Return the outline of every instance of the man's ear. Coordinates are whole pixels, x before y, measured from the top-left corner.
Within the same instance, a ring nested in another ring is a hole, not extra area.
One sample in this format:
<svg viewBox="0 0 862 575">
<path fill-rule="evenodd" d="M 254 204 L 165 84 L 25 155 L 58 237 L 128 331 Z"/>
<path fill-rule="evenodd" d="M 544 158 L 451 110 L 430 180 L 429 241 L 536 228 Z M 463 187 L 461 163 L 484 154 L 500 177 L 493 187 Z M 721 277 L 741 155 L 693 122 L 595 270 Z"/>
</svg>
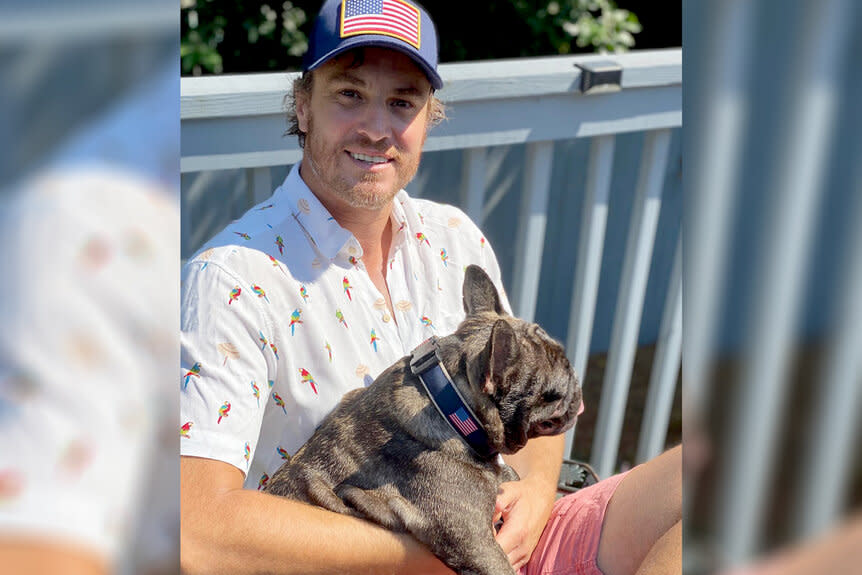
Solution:
<svg viewBox="0 0 862 575">
<path fill-rule="evenodd" d="M 310 91 L 300 89 L 295 92 L 294 97 L 295 108 L 298 126 L 303 133 L 308 133 L 308 120 L 309 116 L 308 112 L 308 108 L 310 104 Z"/>
<path fill-rule="evenodd" d="M 466 269 L 462 292 L 464 309 L 467 315 L 488 311 L 493 311 L 501 315 L 505 314 L 502 308 L 498 291 L 487 274 L 480 266 L 470 264 Z"/>
<path fill-rule="evenodd" d="M 492 329 L 488 345 L 488 363 L 487 374 L 484 386 L 485 393 L 491 394 L 501 389 L 506 392 L 505 372 L 517 359 L 519 351 L 514 330 L 506 320 L 501 319 L 496 321 Z"/>
</svg>

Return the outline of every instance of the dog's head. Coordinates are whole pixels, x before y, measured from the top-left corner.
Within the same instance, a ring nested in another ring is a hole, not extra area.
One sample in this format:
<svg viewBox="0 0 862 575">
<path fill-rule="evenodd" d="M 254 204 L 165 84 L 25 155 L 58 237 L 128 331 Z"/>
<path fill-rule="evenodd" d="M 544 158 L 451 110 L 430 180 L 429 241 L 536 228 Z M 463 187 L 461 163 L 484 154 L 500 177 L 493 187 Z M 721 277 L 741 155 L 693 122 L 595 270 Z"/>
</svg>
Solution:
<svg viewBox="0 0 862 575">
<path fill-rule="evenodd" d="M 454 377 L 465 377 L 472 396 L 471 405 L 486 429 L 492 446 L 502 453 L 513 453 L 521 449 L 530 438 L 563 433 L 574 425 L 581 398 L 580 385 L 563 347 L 536 324 L 514 318 L 502 309 L 498 292 L 489 277 L 480 267 L 471 265 L 466 270 L 463 288 L 463 300 L 467 316 L 455 332 L 454 339 L 441 346 L 441 355 Z"/>
</svg>

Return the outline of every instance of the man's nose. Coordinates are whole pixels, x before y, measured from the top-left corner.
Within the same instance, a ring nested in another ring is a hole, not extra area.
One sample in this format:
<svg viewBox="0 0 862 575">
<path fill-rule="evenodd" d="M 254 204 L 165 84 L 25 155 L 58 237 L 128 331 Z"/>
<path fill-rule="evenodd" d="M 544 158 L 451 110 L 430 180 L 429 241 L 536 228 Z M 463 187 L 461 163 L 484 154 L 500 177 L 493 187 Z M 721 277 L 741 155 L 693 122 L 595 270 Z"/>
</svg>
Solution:
<svg viewBox="0 0 862 575">
<path fill-rule="evenodd" d="M 385 139 L 390 136 L 391 128 L 389 115 L 385 103 L 379 103 L 375 102 L 365 107 L 359 131 L 371 140 L 375 142 Z"/>
</svg>

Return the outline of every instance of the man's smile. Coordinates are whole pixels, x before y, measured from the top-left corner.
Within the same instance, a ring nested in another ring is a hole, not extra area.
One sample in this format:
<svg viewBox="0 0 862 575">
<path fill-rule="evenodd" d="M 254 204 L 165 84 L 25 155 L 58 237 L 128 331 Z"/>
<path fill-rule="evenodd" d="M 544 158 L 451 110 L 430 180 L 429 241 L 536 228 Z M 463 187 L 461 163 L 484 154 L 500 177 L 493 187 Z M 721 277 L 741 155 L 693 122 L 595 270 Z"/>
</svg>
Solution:
<svg viewBox="0 0 862 575">
<path fill-rule="evenodd" d="M 372 155 L 348 151 L 346 151 L 348 156 L 352 159 L 354 164 L 365 170 L 368 170 L 376 172 L 384 169 L 390 164 L 394 162 L 394 158 L 389 158 L 384 155 Z"/>
</svg>

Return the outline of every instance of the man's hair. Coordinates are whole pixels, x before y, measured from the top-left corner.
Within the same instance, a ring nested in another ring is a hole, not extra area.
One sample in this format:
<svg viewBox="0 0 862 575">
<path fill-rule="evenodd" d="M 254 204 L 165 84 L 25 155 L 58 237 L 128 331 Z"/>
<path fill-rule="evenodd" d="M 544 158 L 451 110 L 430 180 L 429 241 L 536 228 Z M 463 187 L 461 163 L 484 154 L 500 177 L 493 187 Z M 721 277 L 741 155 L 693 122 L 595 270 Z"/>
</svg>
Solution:
<svg viewBox="0 0 862 575">
<path fill-rule="evenodd" d="M 288 127 L 283 135 L 297 135 L 300 148 L 304 148 L 306 134 L 300 129 L 296 109 L 296 94 L 302 93 L 310 97 L 313 85 L 314 71 L 305 71 L 297 78 L 293 82 L 292 90 L 284 98 L 284 106 Z M 429 130 L 447 118 L 445 106 L 436 96 L 432 90 L 429 106 L 430 106 L 426 129 Z M 364 59 L 364 54 L 362 48 L 347 52 L 354 57 L 349 67 L 357 67 L 361 65 Z"/>
</svg>

